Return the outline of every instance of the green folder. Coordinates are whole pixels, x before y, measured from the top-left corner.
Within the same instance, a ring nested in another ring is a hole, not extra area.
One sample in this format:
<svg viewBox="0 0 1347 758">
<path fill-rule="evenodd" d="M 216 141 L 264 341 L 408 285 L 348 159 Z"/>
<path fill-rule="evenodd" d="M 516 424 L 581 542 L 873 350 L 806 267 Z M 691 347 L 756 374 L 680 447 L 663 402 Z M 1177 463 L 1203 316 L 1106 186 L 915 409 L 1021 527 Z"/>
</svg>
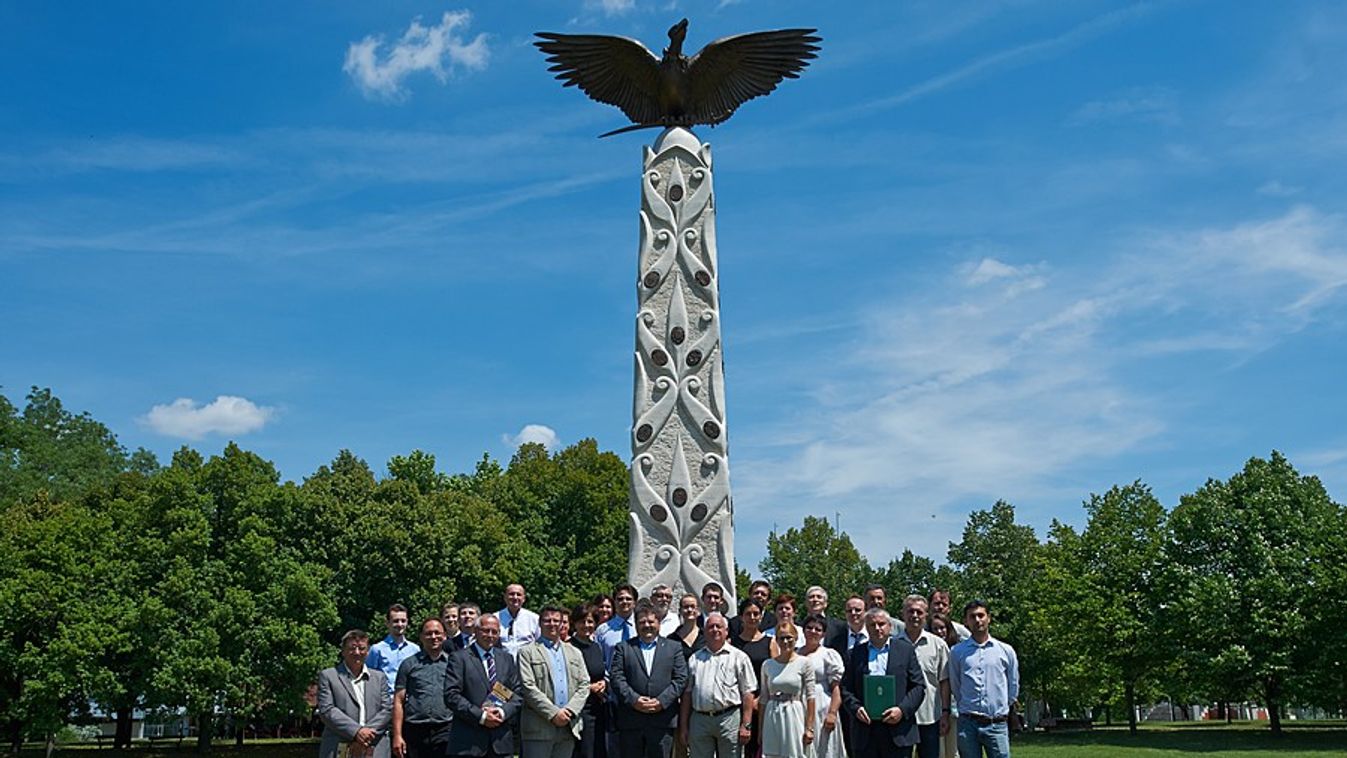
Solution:
<svg viewBox="0 0 1347 758">
<path fill-rule="evenodd" d="M 865 710 L 873 721 L 880 719 L 885 711 L 897 705 L 897 694 L 896 677 L 891 675 L 865 675 L 864 682 L 863 700 Z"/>
</svg>

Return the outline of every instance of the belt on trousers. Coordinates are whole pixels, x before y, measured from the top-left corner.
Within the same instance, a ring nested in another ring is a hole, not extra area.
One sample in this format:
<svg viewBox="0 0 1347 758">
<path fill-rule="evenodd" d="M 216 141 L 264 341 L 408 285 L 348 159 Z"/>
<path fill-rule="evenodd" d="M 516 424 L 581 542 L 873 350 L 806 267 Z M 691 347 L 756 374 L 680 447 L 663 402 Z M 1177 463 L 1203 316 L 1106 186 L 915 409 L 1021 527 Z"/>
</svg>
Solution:
<svg viewBox="0 0 1347 758">
<path fill-rule="evenodd" d="M 781 693 L 770 693 L 765 699 L 778 702 L 791 702 L 799 700 L 800 696 L 795 694 Z"/>
<path fill-rule="evenodd" d="M 721 717 L 731 712 L 741 708 L 741 704 L 734 704 L 718 710 L 714 711 L 697 710 L 696 713 L 706 716 L 713 717 Z"/>
<path fill-rule="evenodd" d="M 1004 723 L 1008 721 L 1008 714 L 995 717 L 987 716 L 983 714 L 973 713 L 960 713 L 959 718 L 967 718 L 974 721 L 980 725 L 985 726 L 998 723 Z"/>
</svg>

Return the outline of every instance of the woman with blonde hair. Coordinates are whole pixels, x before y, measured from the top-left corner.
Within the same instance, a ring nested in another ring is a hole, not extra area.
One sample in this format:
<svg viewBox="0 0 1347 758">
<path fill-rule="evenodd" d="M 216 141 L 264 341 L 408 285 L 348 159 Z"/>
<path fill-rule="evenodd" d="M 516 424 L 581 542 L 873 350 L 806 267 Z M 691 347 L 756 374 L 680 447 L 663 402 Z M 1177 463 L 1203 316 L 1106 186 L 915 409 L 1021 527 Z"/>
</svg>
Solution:
<svg viewBox="0 0 1347 758">
<path fill-rule="evenodd" d="M 816 691 L 813 665 L 807 658 L 797 653 L 798 627 L 788 622 L 776 626 L 777 655 L 763 663 L 760 675 L 758 708 L 763 758 L 810 758 L 815 734 Z"/>
</svg>

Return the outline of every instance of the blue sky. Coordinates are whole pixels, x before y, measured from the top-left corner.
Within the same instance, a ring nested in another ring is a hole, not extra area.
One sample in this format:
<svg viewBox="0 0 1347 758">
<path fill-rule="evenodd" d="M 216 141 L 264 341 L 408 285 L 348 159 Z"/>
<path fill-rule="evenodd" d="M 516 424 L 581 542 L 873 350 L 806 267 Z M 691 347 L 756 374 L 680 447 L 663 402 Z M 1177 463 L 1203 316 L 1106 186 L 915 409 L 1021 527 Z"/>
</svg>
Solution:
<svg viewBox="0 0 1347 758">
<path fill-rule="evenodd" d="M 1277 448 L 1341 499 L 1347 484 L 1347 394 L 1341 390 L 1347 317 L 1347 7 L 1335 2 L 907 2 L 824 4 L 813 2 L 393 2 L 375 3 L 6 3 L 0 13 L 0 390 L 16 401 L 35 383 L 111 425 L 125 444 L 167 455 L 184 441 L 210 454 L 234 438 L 298 480 L 348 447 L 380 469 L 390 456 L 424 448 L 448 471 L 468 470 L 484 452 L 506 461 L 519 437 L 568 444 L 586 436 L 627 457 L 641 148 L 651 131 L 598 140 L 595 135 L 624 124 L 621 115 L 553 82 L 529 37 L 535 30 L 604 32 L 637 37 L 658 53 L 671 22 L 690 16 L 689 49 L 730 33 L 791 26 L 818 26 L 824 51 L 803 76 L 700 135 L 715 151 L 729 429 L 740 564 L 755 567 L 770 529 L 833 514 L 874 562 L 909 548 L 940 559 L 971 511 L 1004 497 L 1041 531 L 1054 517 L 1079 524 L 1083 497 L 1140 478 L 1166 502 Z"/>
</svg>

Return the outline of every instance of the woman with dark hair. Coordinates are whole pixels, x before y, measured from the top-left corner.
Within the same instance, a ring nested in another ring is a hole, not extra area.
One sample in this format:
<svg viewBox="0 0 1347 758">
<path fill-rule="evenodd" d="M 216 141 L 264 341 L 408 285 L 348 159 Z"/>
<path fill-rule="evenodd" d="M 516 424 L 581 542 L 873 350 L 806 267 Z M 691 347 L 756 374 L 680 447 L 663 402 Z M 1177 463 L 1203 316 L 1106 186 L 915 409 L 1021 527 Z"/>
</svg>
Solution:
<svg viewBox="0 0 1347 758">
<path fill-rule="evenodd" d="M 614 615 L 614 603 L 612 597 L 607 594 L 600 593 L 591 600 L 590 605 L 595 613 L 596 625 L 596 629 L 601 627 Z"/>
<path fill-rule="evenodd" d="M 680 625 L 667 636 L 681 644 L 685 658 L 690 659 L 695 652 L 706 646 L 705 639 L 702 630 L 700 603 L 699 597 L 688 592 L 680 598 L 678 610 Z"/>
<path fill-rule="evenodd" d="M 957 629 L 949 615 L 945 613 L 931 613 L 927 623 L 927 630 L 944 640 L 951 649 L 960 642 Z M 957 758 L 957 736 L 955 727 L 958 716 L 956 703 L 951 702 L 944 705 L 951 709 L 949 714 L 950 728 L 947 734 L 941 736 L 941 758 Z"/>
<path fill-rule="evenodd" d="M 602 648 L 594 639 L 594 632 L 597 627 L 596 612 L 592 605 L 580 604 L 570 612 L 571 644 L 581 651 L 590 679 L 590 695 L 580 715 L 583 725 L 581 735 L 574 754 L 575 758 L 607 758 L 606 742 L 609 710 L 606 706 L 606 687 L 604 659 Z"/>
<path fill-rule="evenodd" d="M 842 703 L 840 691 L 840 684 L 844 671 L 844 662 L 838 651 L 822 644 L 828 625 L 825 617 L 817 614 L 807 616 L 803 623 L 804 646 L 798 652 L 808 660 L 813 669 L 815 688 L 814 758 L 845 758 L 842 724 L 839 715 Z"/>
<path fill-rule="evenodd" d="M 742 601 L 739 606 L 739 618 L 741 622 L 739 633 L 731 636 L 730 643 L 747 654 L 755 672 L 761 672 L 763 664 L 772 656 L 773 639 L 762 632 L 760 626 L 763 616 L 763 608 L 756 600 L 749 598 Z M 761 758 L 761 734 L 755 729 L 744 747 L 743 758 Z M 755 690 L 755 698 L 759 693 Z"/>
</svg>

